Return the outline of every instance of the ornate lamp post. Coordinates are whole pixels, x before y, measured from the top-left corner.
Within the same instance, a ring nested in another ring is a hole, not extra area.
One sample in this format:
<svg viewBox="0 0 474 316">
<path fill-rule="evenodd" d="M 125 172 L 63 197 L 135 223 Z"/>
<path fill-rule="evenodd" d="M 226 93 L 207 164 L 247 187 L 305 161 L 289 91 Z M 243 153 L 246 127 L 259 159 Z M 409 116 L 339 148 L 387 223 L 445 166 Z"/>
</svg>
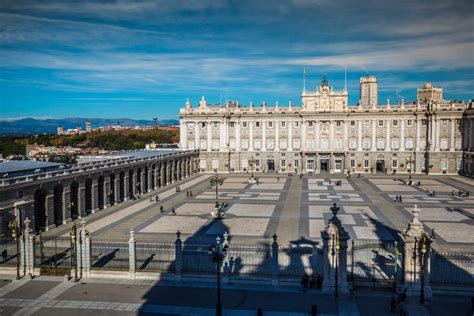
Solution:
<svg viewBox="0 0 474 316">
<path fill-rule="evenodd" d="M 216 189 L 215 202 L 215 209 L 213 213 L 211 213 L 212 216 L 218 218 L 222 218 L 221 209 L 219 206 L 218 193 L 218 187 L 223 184 L 224 180 L 223 178 L 219 178 L 217 171 L 216 174 L 210 179 L 210 182 L 211 186 L 215 185 Z"/>
<path fill-rule="evenodd" d="M 18 220 L 16 216 L 15 216 L 9 221 L 8 226 L 12 237 L 16 242 L 16 280 L 20 279 L 20 234 L 19 229 Z"/>
<path fill-rule="evenodd" d="M 421 245 L 421 253 L 420 262 L 421 270 L 420 268 L 421 278 L 421 283 L 420 300 L 420 304 L 424 304 L 424 284 L 425 264 L 425 255 L 427 251 L 427 245 L 426 247 L 427 240 L 426 242 L 426 238 L 423 234 L 422 240 L 420 241 Z"/>
<path fill-rule="evenodd" d="M 218 236 L 216 239 L 216 244 L 210 245 L 208 249 L 208 253 L 213 263 L 216 263 L 217 269 L 217 295 L 216 312 L 216 316 L 222 316 L 221 294 L 220 291 L 220 267 L 223 260 L 227 255 L 228 251 L 228 244 L 220 242 L 220 238 Z"/>
<path fill-rule="evenodd" d="M 76 222 L 74 221 L 70 234 L 71 250 L 71 271 L 74 267 L 74 282 L 78 282 L 77 263 L 76 253 L 77 237 L 77 231 Z"/>
<path fill-rule="evenodd" d="M 435 113 L 432 106 L 431 102 L 427 104 L 425 112 L 426 122 L 426 136 L 425 159 L 425 172 L 428 176 L 429 173 L 430 165 L 430 151 L 431 143 L 430 130 L 432 127 L 432 118 Z"/>
</svg>

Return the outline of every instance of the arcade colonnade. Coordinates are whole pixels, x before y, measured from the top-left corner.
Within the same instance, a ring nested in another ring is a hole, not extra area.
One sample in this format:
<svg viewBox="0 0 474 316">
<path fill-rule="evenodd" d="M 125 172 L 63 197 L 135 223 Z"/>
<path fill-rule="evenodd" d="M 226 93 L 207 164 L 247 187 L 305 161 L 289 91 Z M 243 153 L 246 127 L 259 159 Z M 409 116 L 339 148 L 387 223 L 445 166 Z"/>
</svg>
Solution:
<svg viewBox="0 0 474 316">
<path fill-rule="evenodd" d="M 138 195 L 147 193 L 186 178 L 198 171 L 198 165 L 197 154 L 179 157 L 169 157 L 169 159 L 157 159 L 139 162 L 116 168 L 98 169 L 94 172 L 90 172 L 72 177 L 63 177 L 53 178 L 35 185 L 23 186 L 18 186 L 16 193 L 17 198 L 5 207 L 7 212 L 1 211 L 0 216 L 1 220 L 0 235 L 5 234 L 8 228 L 8 222 L 15 217 L 22 223 L 26 217 L 30 218 L 34 231 L 46 231 L 52 228 L 69 222 L 76 218 L 80 218 L 133 198 Z M 0 189 L 0 198 L 3 190 L 12 190 L 11 185 Z"/>
</svg>

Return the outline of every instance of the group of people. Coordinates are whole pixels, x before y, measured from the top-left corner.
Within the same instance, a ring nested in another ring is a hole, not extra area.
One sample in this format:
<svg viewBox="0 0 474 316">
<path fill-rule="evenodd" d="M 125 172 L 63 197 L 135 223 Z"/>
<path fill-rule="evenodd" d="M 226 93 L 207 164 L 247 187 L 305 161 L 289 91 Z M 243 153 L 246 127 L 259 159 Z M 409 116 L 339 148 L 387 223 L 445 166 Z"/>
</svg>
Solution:
<svg viewBox="0 0 474 316">
<path fill-rule="evenodd" d="M 470 193 L 469 191 L 466 192 L 459 190 L 457 194 L 460 197 L 469 197 Z M 452 189 L 451 196 L 455 196 L 456 194 L 457 193 L 453 190 Z"/>
<path fill-rule="evenodd" d="M 178 185 L 175 187 L 176 191 L 177 192 L 181 192 L 180 186 Z"/>
<path fill-rule="evenodd" d="M 432 189 L 430 190 L 426 189 L 426 194 L 427 192 L 428 196 L 436 196 L 436 191 Z"/>
<path fill-rule="evenodd" d="M 402 203 L 403 201 L 403 200 L 401 195 L 397 195 L 395 200 L 398 202 Z"/>
<path fill-rule="evenodd" d="M 193 195 L 192 191 L 191 190 L 187 190 L 189 191 L 186 191 L 187 195 L 187 197 L 192 197 Z"/>
<path fill-rule="evenodd" d="M 308 287 L 310 288 L 321 289 L 322 287 L 322 278 L 319 274 L 315 273 L 311 274 L 311 276 L 308 276 L 308 274 L 304 273 L 302 278 L 301 282 L 300 282 L 303 287 L 303 291 L 306 292 Z"/>
</svg>

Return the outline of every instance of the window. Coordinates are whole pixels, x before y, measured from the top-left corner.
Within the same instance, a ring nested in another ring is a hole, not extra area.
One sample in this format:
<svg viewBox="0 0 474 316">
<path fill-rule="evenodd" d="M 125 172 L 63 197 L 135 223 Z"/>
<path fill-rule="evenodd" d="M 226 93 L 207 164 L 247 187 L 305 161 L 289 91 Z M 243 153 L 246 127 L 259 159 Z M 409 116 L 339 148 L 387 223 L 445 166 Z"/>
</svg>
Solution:
<svg viewBox="0 0 474 316">
<path fill-rule="evenodd" d="M 255 160 L 255 165 L 257 168 L 260 167 L 260 160 L 258 159 Z"/>
<path fill-rule="evenodd" d="M 392 125 L 393 127 L 397 127 L 398 125 L 398 120 L 392 120 Z"/>
<path fill-rule="evenodd" d="M 396 159 L 392 160 L 392 168 L 398 168 L 398 160 L 394 160 Z"/>
<path fill-rule="evenodd" d="M 364 168 L 369 168 L 370 164 L 369 166 L 369 160 L 365 159 L 367 160 L 364 160 Z"/>
<path fill-rule="evenodd" d="M 328 139 L 324 138 L 322 140 L 321 138 L 320 145 L 321 149 L 328 149 L 329 147 L 329 143 Z"/>
<path fill-rule="evenodd" d="M 268 125 L 269 128 L 273 128 L 273 123 L 274 122 L 270 121 L 269 120 Z"/>
<path fill-rule="evenodd" d="M 341 126 L 341 121 L 336 121 L 336 126 L 339 127 Z"/>
<path fill-rule="evenodd" d="M 188 129 L 194 129 L 195 125 L 194 123 L 188 123 L 187 125 Z"/>
<path fill-rule="evenodd" d="M 214 150 L 218 150 L 219 148 L 219 139 L 213 139 L 212 142 L 212 149 Z"/>
<path fill-rule="evenodd" d="M 411 138 L 407 138 L 405 141 L 405 145 L 406 149 L 410 149 L 409 150 L 414 148 L 414 146 L 413 139 Z"/>
<path fill-rule="evenodd" d="M 421 125 L 424 126 L 428 125 L 427 124 L 427 120 L 426 119 L 422 119 L 421 121 Z"/>
<path fill-rule="evenodd" d="M 350 163 L 351 168 L 355 168 L 356 164 L 356 160 L 352 159 L 351 158 Z"/>
<path fill-rule="evenodd" d="M 200 148 L 202 149 L 206 149 L 207 147 L 207 141 L 205 139 L 201 139 L 200 144 Z"/>
<path fill-rule="evenodd" d="M 219 166 L 219 160 L 217 159 L 212 159 L 212 169 L 217 170 Z"/>
<path fill-rule="evenodd" d="M 448 162 L 447 160 L 443 160 L 442 162 L 441 160 L 441 167 L 442 171 L 447 171 L 448 169 Z"/>
<path fill-rule="evenodd" d="M 448 127 L 448 120 L 444 119 L 442 120 L 441 121 L 441 125 L 446 127 L 447 125 Z"/>
<path fill-rule="evenodd" d="M 286 160 L 284 159 L 283 158 L 280 162 L 280 164 L 281 168 L 285 168 L 286 166 Z"/>
<path fill-rule="evenodd" d="M 385 147 L 385 139 L 383 138 L 378 138 L 377 141 L 377 149 L 384 149 Z"/>
<path fill-rule="evenodd" d="M 368 120 L 364 120 L 364 127 L 367 127 L 365 128 L 370 127 L 370 121 Z"/>
<path fill-rule="evenodd" d="M 378 126 L 381 127 L 385 126 L 384 125 L 384 121 L 383 120 L 379 120 L 378 122 Z"/>
<path fill-rule="evenodd" d="M 300 148 L 300 139 L 293 139 L 293 148 L 297 150 Z"/>
<path fill-rule="evenodd" d="M 194 140 L 188 140 L 188 148 L 189 150 L 193 150 L 194 148 Z"/>
<path fill-rule="evenodd" d="M 412 127 L 413 125 L 413 120 L 407 120 L 407 125 L 408 127 Z"/>
<path fill-rule="evenodd" d="M 299 127 L 299 122 L 297 121 L 294 122 L 294 127 L 297 127 L 295 128 Z"/>
<path fill-rule="evenodd" d="M 236 145 L 236 142 L 234 138 L 231 138 L 229 142 L 229 145 L 230 149 L 235 149 Z"/>
<path fill-rule="evenodd" d="M 286 149 L 287 147 L 287 139 L 280 139 L 280 149 Z"/>
<path fill-rule="evenodd" d="M 248 167 L 248 160 L 246 159 L 241 159 L 241 165 L 243 169 L 247 169 Z"/>
<path fill-rule="evenodd" d="M 261 140 L 259 139 L 254 139 L 254 148 L 256 149 L 260 149 L 261 147 Z"/>
<path fill-rule="evenodd" d="M 201 128 L 205 128 L 206 127 L 206 123 L 205 122 L 201 122 Z"/>
<path fill-rule="evenodd" d="M 294 160 L 294 166 L 296 169 L 299 165 L 299 160 Z"/>
<path fill-rule="evenodd" d="M 308 149 L 314 149 L 314 140 L 312 139 L 308 139 L 307 141 L 307 145 Z"/>
<path fill-rule="evenodd" d="M 393 138 L 391 142 L 391 148 L 395 150 L 399 149 L 399 139 L 397 138 Z"/>
<path fill-rule="evenodd" d="M 308 123 L 309 127 L 311 127 L 315 124 L 314 123 L 313 121 L 309 121 Z"/>
<path fill-rule="evenodd" d="M 260 122 L 255 122 L 255 126 L 256 128 L 260 128 Z"/>
<path fill-rule="evenodd" d="M 281 127 L 284 128 L 286 127 L 286 122 L 285 121 L 281 121 Z"/>
<path fill-rule="evenodd" d="M 242 122 L 242 126 L 243 128 L 247 128 L 247 122 Z"/>
<path fill-rule="evenodd" d="M 455 150 L 461 150 L 462 146 L 462 140 L 458 138 L 456 138 L 455 141 Z"/>
<path fill-rule="evenodd" d="M 446 138 L 441 138 L 440 141 L 440 149 L 443 150 L 447 150 L 448 148 L 448 139 Z"/>
<path fill-rule="evenodd" d="M 248 144 L 248 139 L 242 139 L 241 142 L 241 148 L 244 149 L 248 149 L 249 143 Z"/>
<path fill-rule="evenodd" d="M 351 128 L 352 127 L 355 127 L 356 125 L 356 121 L 352 120 L 350 123 Z"/>
<path fill-rule="evenodd" d="M 214 128 L 218 128 L 219 126 L 219 122 L 213 122 L 213 126 Z"/>
<path fill-rule="evenodd" d="M 350 149 L 356 149 L 357 147 L 357 140 L 355 138 L 351 138 L 350 141 Z"/>
<path fill-rule="evenodd" d="M 426 140 L 424 139 L 422 139 L 420 143 L 420 146 L 422 150 L 425 150 L 426 148 Z"/>
<path fill-rule="evenodd" d="M 200 169 L 206 169 L 207 166 L 206 159 L 200 159 Z"/>
<path fill-rule="evenodd" d="M 269 150 L 273 150 L 274 148 L 274 139 L 270 138 L 268 139 L 267 140 L 267 149 Z"/>
<path fill-rule="evenodd" d="M 342 139 L 340 138 L 336 138 L 335 141 L 335 148 L 338 149 L 342 149 Z"/>
<path fill-rule="evenodd" d="M 367 150 L 370 149 L 370 139 L 368 138 L 364 138 L 363 143 L 363 149 Z"/>
<path fill-rule="evenodd" d="M 460 119 L 456 119 L 456 126 L 459 126 L 461 121 Z"/>
<path fill-rule="evenodd" d="M 426 170 L 426 161 L 427 160 L 423 159 L 421 161 L 421 168 L 422 170 Z"/>
<path fill-rule="evenodd" d="M 235 126 L 235 122 L 230 122 L 230 127 L 234 128 L 233 127 Z"/>
</svg>

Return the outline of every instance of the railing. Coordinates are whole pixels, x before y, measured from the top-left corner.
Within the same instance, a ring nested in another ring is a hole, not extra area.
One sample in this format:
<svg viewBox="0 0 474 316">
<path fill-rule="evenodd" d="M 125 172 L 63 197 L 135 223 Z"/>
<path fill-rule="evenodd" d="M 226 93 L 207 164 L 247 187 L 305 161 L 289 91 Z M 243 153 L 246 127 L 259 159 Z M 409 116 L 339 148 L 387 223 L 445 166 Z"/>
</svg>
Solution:
<svg viewBox="0 0 474 316">
<path fill-rule="evenodd" d="M 272 250 L 270 245 L 262 244 L 264 245 L 244 245 L 232 244 L 229 248 L 229 263 L 230 273 L 234 275 L 249 275 L 270 276 L 272 273 Z"/>
<path fill-rule="evenodd" d="M 20 254 L 17 253 L 17 242 L 14 238 L 6 237 L 2 236 L 1 238 L 0 236 L 0 268 L 3 266 L 16 266 Z"/>
<path fill-rule="evenodd" d="M 290 278 L 300 278 L 306 272 L 308 275 L 315 274 L 323 275 L 323 258 L 322 249 L 311 247 L 294 247 L 292 248 L 280 248 L 278 253 L 279 273 L 280 276 Z"/>
<path fill-rule="evenodd" d="M 129 270 L 129 247 L 128 243 L 124 242 L 117 242 L 107 241 L 109 242 L 95 241 L 93 240 L 91 243 L 91 263 L 92 269 L 122 270 Z"/>
<path fill-rule="evenodd" d="M 34 248 L 35 246 L 35 266 L 40 268 L 42 274 L 49 274 L 62 275 L 66 272 L 68 273 L 71 267 L 71 253 L 72 255 L 71 246 L 72 246 L 70 238 L 66 237 L 54 237 L 50 238 L 38 237 L 35 241 Z"/>
<path fill-rule="evenodd" d="M 0 179 L 0 187 L 19 183 L 30 182 L 61 176 L 65 176 L 73 174 L 82 173 L 99 169 L 106 168 L 115 167 L 153 160 L 162 160 L 165 158 L 185 156 L 189 154 L 200 152 L 196 149 L 194 150 L 182 151 L 149 157 L 140 158 L 128 157 L 111 159 L 93 162 L 80 163 L 71 168 L 46 172 L 32 175 L 21 176 L 4 179 Z"/>
<path fill-rule="evenodd" d="M 176 258 L 175 245 L 174 243 L 136 243 L 136 266 L 138 272 L 171 272 L 175 271 L 175 262 Z"/>
<path fill-rule="evenodd" d="M 431 285 L 473 287 L 474 285 L 474 253 L 448 252 L 438 252 L 434 251 L 431 256 L 430 260 L 431 266 Z"/>
</svg>

